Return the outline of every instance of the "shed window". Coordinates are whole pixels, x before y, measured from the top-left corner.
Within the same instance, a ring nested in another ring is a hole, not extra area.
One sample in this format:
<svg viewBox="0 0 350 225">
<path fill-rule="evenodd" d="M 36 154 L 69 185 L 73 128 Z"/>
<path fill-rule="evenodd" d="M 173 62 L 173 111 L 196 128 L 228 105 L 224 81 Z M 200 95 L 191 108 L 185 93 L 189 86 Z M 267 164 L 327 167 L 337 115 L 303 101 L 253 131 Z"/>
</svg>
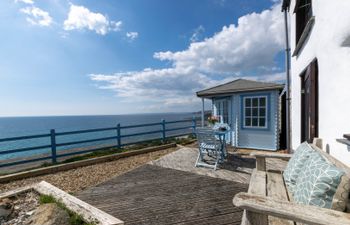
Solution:
<svg viewBox="0 0 350 225">
<path fill-rule="evenodd" d="M 308 22 L 312 16 L 312 1 L 310 0 L 298 0 L 296 4 L 295 10 L 296 16 L 296 43 L 298 43 L 305 29 Z"/>
<path fill-rule="evenodd" d="M 244 103 L 243 110 L 243 116 L 244 128 L 267 128 L 267 96 L 254 96 L 252 97 L 244 97 L 243 99 Z"/>
</svg>

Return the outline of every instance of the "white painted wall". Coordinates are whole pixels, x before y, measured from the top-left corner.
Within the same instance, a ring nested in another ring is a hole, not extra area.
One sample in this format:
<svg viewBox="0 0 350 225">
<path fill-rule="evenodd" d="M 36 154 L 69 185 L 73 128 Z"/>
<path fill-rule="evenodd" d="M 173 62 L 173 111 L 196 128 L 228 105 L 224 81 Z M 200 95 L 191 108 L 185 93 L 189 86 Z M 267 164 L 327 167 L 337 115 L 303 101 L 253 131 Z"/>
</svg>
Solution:
<svg viewBox="0 0 350 225">
<path fill-rule="evenodd" d="M 350 150 L 344 145 L 336 142 L 336 138 L 342 138 L 343 134 L 350 133 L 350 0 L 313 0 L 313 13 L 315 17 L 315 23 L 310 35 L 304 46 L 297 57 L 292 57 L 291 66 L 291 92 L 292 147 L 294 150 L 300 143 L 300 77 L 301 72 L 310 64 L 313 59 L 318 58 L 319 74 L 319 137 L 323 139 L 323 145 L 329 149 L 330 154 L 347 164 L 350 165 Z M 293 14 L 295 4 L 295 0 L 292 0 L 290 13 L 291 29 L 291 50 L 294 51 L 295 45 L 295 14 Z"/>
</svg>

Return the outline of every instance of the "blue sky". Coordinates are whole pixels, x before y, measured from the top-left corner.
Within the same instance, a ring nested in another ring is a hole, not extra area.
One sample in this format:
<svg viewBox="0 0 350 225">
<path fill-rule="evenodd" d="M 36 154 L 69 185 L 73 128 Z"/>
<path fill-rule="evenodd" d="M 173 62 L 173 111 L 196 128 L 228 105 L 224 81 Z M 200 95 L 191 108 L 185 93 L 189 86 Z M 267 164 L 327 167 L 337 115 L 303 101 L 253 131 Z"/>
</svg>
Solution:
<svg viewBox="0 0 350 225">
<path fill-rule="evenodd" d="M 0 2 L 0 83 L 0 116 L 67 115 L 115 114 L 154 112 L 179 112 L 200 110 L 200 100 L 195 97 L 195 91 L 241 77 L 259 80 L 282 82 L 284 67 L 283 48 L 283 19 L 278 2 L 270 0 L 146 0 L 84 0 L 5 0 Z"/>
</svg>

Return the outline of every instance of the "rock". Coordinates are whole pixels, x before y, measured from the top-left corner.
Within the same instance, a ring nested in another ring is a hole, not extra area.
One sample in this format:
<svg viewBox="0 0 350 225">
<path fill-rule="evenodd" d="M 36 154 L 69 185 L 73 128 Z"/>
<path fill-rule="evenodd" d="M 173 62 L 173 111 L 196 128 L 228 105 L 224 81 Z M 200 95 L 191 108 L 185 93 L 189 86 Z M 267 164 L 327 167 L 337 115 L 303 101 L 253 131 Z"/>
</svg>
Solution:
<svg viewBox="0 0 350 225">
<path fill-rule="evenodd" d="M 29 220 L 29 224 L 34 225 L 68 225 L 70 224 L 69 220 L 69 216 L 67 212 L 64 210 L 60 208 L 54 203 L 50 203 L 48 204 L 44 204 L 39 206 L 32 215 Z"/>
<path fill-rule="evenodd" d="M 11 208 L 9 209 L 1 206 L 0 209 L 0 218 L 5 219 L 6 219 L 10 216 L 12 212 Z"/>
<path fill-rule="evenodd" d="M 0 199 L 0 206 L 5 205 L 7 205 L 13 202 L 8 198 L 3 198 L 5 199 Z"/>
<path fill-rule="evenodd" d="M 26 216 L 32 216 L 35 211 L 33 210 L 34 211 L 30 211 L 26 212 Z"/>
</svg>

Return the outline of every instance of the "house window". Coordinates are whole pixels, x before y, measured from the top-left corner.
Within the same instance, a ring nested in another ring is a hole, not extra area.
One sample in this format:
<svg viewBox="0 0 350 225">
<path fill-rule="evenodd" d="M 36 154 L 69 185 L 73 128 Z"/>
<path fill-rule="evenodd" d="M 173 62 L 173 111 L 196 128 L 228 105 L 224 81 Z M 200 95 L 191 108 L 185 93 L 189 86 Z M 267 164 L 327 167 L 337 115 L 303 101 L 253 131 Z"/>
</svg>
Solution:
<svg viewBox="0 0 350 225">
<path fill-rule="evenodd" d="M 244 97 L 243 99 L 244 103 L 243 110 L 243 123 L 244 123 L 243 127 L 246 128 L 267 128 L 267 96 L 253 96 L 251 97 Z"/>
<path fill-rule="evenodd" d="M 296 43 L 298 43 L 305 29 L 308 22 L 312 16 L 312 1 L 310 0 L 298 0 L 296 4 L 296 7 L 294 12 L 296 13 Z"/>
</svg>

